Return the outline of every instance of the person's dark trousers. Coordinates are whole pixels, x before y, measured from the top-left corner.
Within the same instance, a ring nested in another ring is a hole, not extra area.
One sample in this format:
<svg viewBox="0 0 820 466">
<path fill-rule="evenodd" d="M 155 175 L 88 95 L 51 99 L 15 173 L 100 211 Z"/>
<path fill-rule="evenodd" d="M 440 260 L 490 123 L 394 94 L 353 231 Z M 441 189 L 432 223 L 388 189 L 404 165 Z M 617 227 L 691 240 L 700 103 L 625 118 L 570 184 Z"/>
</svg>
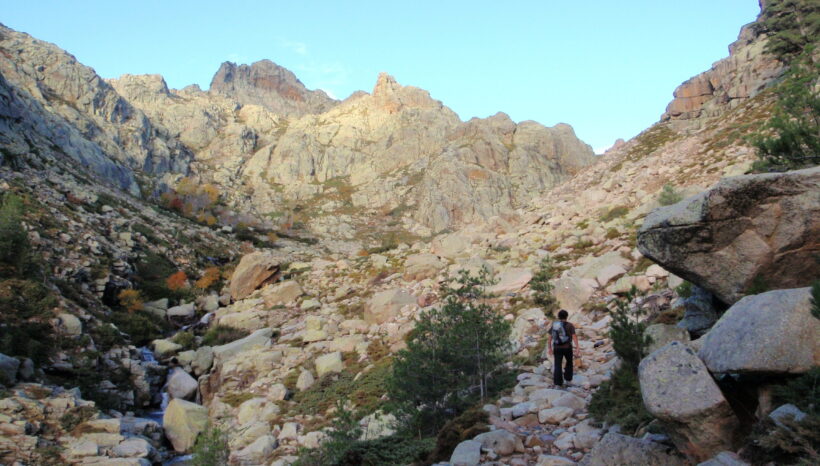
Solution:
<svg viewBox="0 0 820 466">
<path fill-rule="evenodd" d="M 553 380 L 555 385 L 560 386 L 564 384 L 564 381 L 571 382 L 573 375 L 573 355 L 572 348 L 554 348 L 554 357 L 555 359 L 553 371 Z M 563 372 L 561 369 L 562 359 L 565 360 Z"/>
</svg>

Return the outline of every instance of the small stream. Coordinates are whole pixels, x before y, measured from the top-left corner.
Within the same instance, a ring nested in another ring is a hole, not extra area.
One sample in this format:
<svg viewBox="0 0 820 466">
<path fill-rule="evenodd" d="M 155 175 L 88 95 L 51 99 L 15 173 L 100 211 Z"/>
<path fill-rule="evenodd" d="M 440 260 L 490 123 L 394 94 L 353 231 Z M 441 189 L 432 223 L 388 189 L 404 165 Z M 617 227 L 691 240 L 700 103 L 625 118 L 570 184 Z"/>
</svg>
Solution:
<svg viewBox="0 0 820 466">
<path fill-rule="evenodd" d="M 161 402 L 158 409 L 144 413 L 141 417 L 152 420 L 162 426 L 165 411 L 170 401 L 170 396 L 163 386 L 161 394 Z M 193 455 L 187 454 L 188 455 L 174 456 L 162 462 L 162 466 L 173 465 L 181 466 L 191 464 L 190 462 L 193 458 Z M 151 350 L 146 347 L 141 347 L 140 350 L 141 359 L 146 362 L 159 364 Z M 169 451 L 170 454 L 174 454 L 173 451 Z"/>
</svg>

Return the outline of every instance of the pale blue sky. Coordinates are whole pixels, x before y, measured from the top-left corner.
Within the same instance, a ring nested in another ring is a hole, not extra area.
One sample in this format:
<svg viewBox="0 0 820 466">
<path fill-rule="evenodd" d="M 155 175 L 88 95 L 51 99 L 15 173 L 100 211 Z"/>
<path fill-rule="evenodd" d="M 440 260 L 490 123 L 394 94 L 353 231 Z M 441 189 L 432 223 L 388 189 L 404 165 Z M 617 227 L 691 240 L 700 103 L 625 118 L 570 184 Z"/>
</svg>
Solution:
<svg viewBox="0 0 820 466">
<path fill-rule="evenodd" d="M 107 78 L 124 74 L 161 73 L 173 89 L 196 83 L 205 89 L 222 61 L 245 63 L 267 58 L 295 72 L 308 88 L 322 88 L 340 99 L 359 89 L 371 91 L 380 70 L 394 75 L 401 84 L 422 87 L 465 119 L 505 111 L 516 121 L 533 120 L 550 126 L 562 121 L 571 124 L 582 139 L 597 149 L 607 148 L 617 137 L 628 139 L 658 120 L 678 83 L 709 68 L 714 61 L 728 55 L 727 46 L 736 38 L 741 25 L 753 21 L 759 10 L 758 0 L 672 0 L 501 1 L 308 1 L 54 0 L 0 0 L 0 23 L 58 45 Z"/>
</svg>

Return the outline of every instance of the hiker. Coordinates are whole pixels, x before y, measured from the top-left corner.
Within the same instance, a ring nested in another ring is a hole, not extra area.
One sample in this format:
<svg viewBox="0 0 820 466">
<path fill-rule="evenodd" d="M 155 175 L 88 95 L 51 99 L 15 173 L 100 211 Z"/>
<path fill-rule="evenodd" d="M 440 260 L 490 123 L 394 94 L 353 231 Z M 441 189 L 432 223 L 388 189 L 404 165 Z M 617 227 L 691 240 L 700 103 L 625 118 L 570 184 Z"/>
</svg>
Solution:
<svg viewBox="0 0 820 466">
<path fill-rule="evenodd" d="M 559 321 L 554 321 L 550 329 L 548 346 L 550 355 L 554 354 L 555 360 L 553 370 L 553 381 L 555 385 L 559 387 L 563 386 L 564 382 L 571 382 L 573 375 L 573 347 L 575 356 L 580 356 L 578 339 L 573 324 L 567 322 L 568 312 L 562 309 L 558 314 Z M 561 369 L 562 358 L 566 360 L 563 371 Z"/>
</svg>

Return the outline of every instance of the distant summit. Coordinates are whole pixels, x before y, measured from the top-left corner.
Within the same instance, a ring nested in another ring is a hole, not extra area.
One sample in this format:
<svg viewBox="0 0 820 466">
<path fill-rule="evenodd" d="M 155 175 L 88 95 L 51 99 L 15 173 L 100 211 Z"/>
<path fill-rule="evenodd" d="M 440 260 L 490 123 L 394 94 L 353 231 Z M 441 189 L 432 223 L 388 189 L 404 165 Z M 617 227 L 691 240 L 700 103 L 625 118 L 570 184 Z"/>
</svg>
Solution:
<svg viewBox="0 0 820 466">
<path fill-rule="evenodd" d="M 311 91 L 290 71 L 269 60 L 262 60 L 249 65 L 224 62 L 220 67 L 212 79 L 209 92 L 221 95 L 236 100 L 242 104 L 254 104 L 262 106 L 276 114 L 289 117 L 323 113 L 339 103 L 320 90 Z"/>
</svg>

